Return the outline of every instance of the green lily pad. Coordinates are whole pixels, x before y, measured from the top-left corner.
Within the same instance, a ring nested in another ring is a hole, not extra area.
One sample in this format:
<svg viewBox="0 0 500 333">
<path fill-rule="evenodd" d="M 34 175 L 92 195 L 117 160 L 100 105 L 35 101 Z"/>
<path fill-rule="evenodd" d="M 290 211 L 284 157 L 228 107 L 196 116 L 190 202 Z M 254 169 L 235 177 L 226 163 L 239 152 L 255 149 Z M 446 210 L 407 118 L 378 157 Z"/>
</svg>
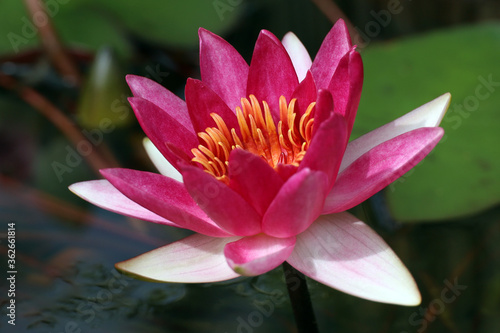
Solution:
<svg viewBox="0 0 500 333">
<path fill-rule="evenodd" d="M 396 219 L 404 222 L 417 221 L 433 221 L 473 214 L 498 204 L 500 200 L 500 66 L 498 66 L 500 50 L 500 24 L 491 23 L 442 31 L 409 39 L 375 45 L 364 50 L 365 80 L 362 97 L 353 135 L 357 136 L 388 122 L 448 91 L 452 94 L 451 106 L 441 124 L 445 131 L 445 137 L 424 161 L 387 188 L 385 192 L 390 211 Z"/>
</svg>

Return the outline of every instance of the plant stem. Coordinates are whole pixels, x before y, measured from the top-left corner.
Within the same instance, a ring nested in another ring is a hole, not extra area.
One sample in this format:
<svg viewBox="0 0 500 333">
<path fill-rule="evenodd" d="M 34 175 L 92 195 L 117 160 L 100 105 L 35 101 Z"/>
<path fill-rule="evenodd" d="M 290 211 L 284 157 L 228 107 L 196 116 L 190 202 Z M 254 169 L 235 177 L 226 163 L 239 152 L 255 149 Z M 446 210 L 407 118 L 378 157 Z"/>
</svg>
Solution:
<svg viewBox="0 0 500 333">
<path fill-rule="evenodd" d="M 286 262 L 284 262 L 283 267 L 287 288 L 292 306 L 296 323 L 298 333 L 317 333 L 319 332 L 307 284 L 305 276 Z"/>
<path fill-rule="evenodd" d="M 81 131 L 64 113 L 45 97 L 33 89 L 29 87 L 21 85 L 15 79 L 0 72 L 0 86 L 16 93 L 28 104 L 44 116 L 61 131 L 72 144 L 78 149 L 78 145 L 85 145 L 92 148 L 91 153 L 83 156 L 87 161 L 90 167 L 95 171 L 97 175 L 100 175 L 99 170 L 101 169 L 120 166 L 112 154 L 107 154 L 103 151 L 109 151 L 103 143 L 98 146 L 92 144 Z"/>
<path fill-rule="evenodd" d="M 81 82 L 80 74 L 77 67 L 72 58 L 68 55 L 61 42 L 52 23 L 51 19 L 53 15 L 48 15 L 44 1 L 38 0 L 24 0 L 25 4 L 28 11 L 33 20 L 36 18 L 44 20 L 42 24 L 35 21 L 32 23 L 36 26 L 43 48 L 54 66 L 62 75 L 67 81 L 78 86 Z"/>
</svg>

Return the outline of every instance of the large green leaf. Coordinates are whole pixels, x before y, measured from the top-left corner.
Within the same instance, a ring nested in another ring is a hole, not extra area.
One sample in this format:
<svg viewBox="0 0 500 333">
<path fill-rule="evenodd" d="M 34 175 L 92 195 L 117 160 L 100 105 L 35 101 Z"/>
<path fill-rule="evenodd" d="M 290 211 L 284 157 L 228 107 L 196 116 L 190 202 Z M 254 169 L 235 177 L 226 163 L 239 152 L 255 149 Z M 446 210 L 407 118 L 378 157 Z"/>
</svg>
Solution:
<svg viewBox="0 0 500 333">
<path fill-rule="evenodd" d="M 174 0 L 161 1 L 153 0 L 130 1 L 112 0 L 103 1 L 95 0 L 87 0 L 95 6 L 108 13 L 112 17 L 125 24 L 128 29 L 147 40 L 159 43 L 183 47 L 197 45 L 198 41 L 197 31 L 199 27 L 203 27 L 216 33 L 220 33 L 235 22 L 244 5 L 242 0 L 225 1 L 187 0 L 180 1 Z"/>
<path fill-rule="evenodd" d="M 216 33 L 221 33 L 235 23 L 244 6 L 242 1 L 221 1 L 189 0 L 179 1 L 173 0 L 157 1 L 153 0 L 131 1 L 110 0 L 106 1 L 88 0 L 45 0 L 47 11 L 64 43 L 68 45 L 82 47 L 92 50 L 96 50 L 103 45 L 109 45 L 121 55 L 130 55 L 130 45 L 126 37 L 126 33 L 132 33 L 151 42 L 177 47 L 195 47 L 198 42 L 197 31 L 199 27 L 204 27 Z M 16 53 L 39 44 L 37 33 L 37 17 L 31 17 L 26 10 L 22 1 L 15 0 L 0 1 L 0 13 L 4 13 L 0 22 L 0 31 L 4 32 L 0 37 L 0 54 L 7 54 Z M 40 25 L 45 24 L 40 21 Z"/>
<path fill-rule="evenodd" d="M 109 45 L 122 55 L 128 55 L 130 51 L 130 46 L 119 26 L 107 15 L 101 11 L 93 9 L 87 5 L 87 1 L 64 1 L 48 0 L 47 5 L 47 12 L 58 34 L 66 45 L 91 50 L 96 50 L 103 44 Z M 22 1 L 12 0 L 0 1 L 0 12 L 5 14 L 0 21 L 0 31 L 6 32 L 0 35 L 0 54 L 14 54 L 40 45 L 36 18 L 30 16 L 24 6 Z M 44 22 L 39 21 L 40 25 Z"/>
<path fill-rule="evenodd" d="M 441 125 L 445 130 L 446 136 L 430 155 L 410 172 L 388 187 L 385 192 L 390 209 L 396 219 L 403 221 L 425 221 L 445 219 L 476 213 L 500 202 L 500 68 L 499 64 L 500 46 L 500 25 L 491 23 L 438 32 L 410 39 L 374 45 L 363 52 L 365 71 L 365 82 L 354 134 L 359 135 L 379 126 L 448 91 L 453 95 L 450 107 Z"/>
</svg>

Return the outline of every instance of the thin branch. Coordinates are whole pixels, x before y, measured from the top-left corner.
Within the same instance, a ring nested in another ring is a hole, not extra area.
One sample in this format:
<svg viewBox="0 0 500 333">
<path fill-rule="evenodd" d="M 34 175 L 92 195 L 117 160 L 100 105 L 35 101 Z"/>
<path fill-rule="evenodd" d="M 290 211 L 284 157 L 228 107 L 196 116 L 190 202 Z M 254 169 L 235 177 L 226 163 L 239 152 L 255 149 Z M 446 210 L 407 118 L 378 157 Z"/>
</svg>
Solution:
<svg viewBox="0 0 500 333">
<path fill-rule="evenodd" d="M 0 186 L 9 190 L 12 194 L 28 204 L 36 206 L 44 212 L 53 216 L 82 225 L 92 225 L 96 228 L 107 231 L 113 234 L 122 236 L 137 242 L 141 241 L 146 244 L 157 246 L 161 244 L 161 240 L 157 238 L 144 234 L 138 232 L 129 228 L 124 228 L 109 222 L 107 220 L 91 215 L 83 209 L 75 205 L 31 187 L 29 187 L 15 180 L 0 174 Z"/>
<path fill-rule="evenodd" d="M 62 75 L 64 79 L 73 84 L 80 85 L 81 81 L 81 76 L 73 60 L 66 52 L 52 24 L 51 19 L 47 13 L 44 3 L 40 0 L 25 0 L 25 5 L 35 26 L 38 30 L 39 36 L 45 51 L 57 71 Z"/>
<path fill-rule="evenodd" d="M 94 146 L 82 133 L 79 127 L 74 124 L 67 116 L 47 99 L 33 89 L 29 87 L 19 85 L 15 79 L 0 72 L 0 86 L 17 93 L 24 101 L 42 114 L 62 132 L 75 147 L 82 145 L 93 148 L 91 153 L 83 156 L 87 161 L 91 168 L 99 175 L 99 170 L 105 168 L 120 166 L 118 162 L 112 155 L 102 153 L 102 147 Z M 104 145 L 104 142 L 99 145 Z"/>
</svg>

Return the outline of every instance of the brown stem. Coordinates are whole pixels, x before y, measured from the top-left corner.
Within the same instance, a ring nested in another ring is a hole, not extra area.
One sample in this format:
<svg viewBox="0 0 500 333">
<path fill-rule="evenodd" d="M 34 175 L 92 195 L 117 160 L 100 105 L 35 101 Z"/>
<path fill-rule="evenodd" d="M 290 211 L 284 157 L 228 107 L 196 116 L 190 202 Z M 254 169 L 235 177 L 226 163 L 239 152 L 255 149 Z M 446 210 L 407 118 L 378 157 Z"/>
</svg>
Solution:
<svg viewBox="0 0 500 333">
<path fill-rule="evenodd" d="M 345 22 L 347 26 L 352 39 L 357 43 L 361 44 L 363 43 L 363 39 L 354 26 L 345 14 L 337 5 L 333 0 L 311 0 L 323 13 L 332 23 L 335 23 L 338 19 L 342 18 Z"/>
<path fill-rule="evenodd" d="M 81 81 L 81 76 L 75 64 L 71 58 L 66 52 L 52 24 L 51 19 L 47 13 L 43 1 L 39 0 L 25 0 L 25 5 L 29 13 L 33 23 L 37 29 L 44 49 L 56 70 L 69 82 L 76 85 L 80 85 Z"/>
<path fill-rule="evenodd" d="M 83 146 L 92 147 L 92 152 L 83 156 L 94 171 L 98 174 L 100 169 L 120 166 L 114 157 L 102 154 L 99 147 L 94 146 L 82 133 L 80 129 L 60 110 L 47 99 L 33 89 L 29 87 L 19 85 L 16 80 L 0 72 L 0 86 L 17 93 L 24 101 L 42 114 L 62 132 L 75 147 Z"/>
</svg>

